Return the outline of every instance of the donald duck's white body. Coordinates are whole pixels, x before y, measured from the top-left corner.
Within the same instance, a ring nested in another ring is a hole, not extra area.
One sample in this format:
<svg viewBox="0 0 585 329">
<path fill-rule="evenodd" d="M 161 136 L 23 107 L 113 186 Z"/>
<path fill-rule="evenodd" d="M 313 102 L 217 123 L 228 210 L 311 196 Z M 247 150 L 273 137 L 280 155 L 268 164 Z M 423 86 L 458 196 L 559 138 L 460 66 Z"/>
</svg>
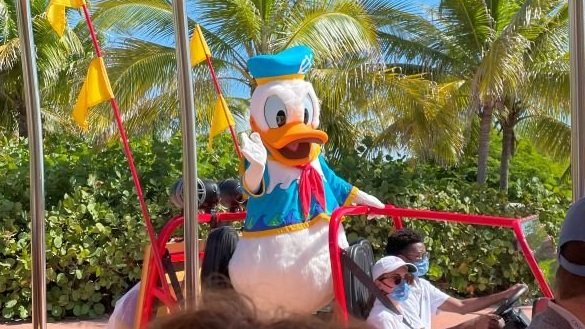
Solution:
<svg viewBox="0 0 585 329">
<path fill-rule="evenodd" d="M 312 58 L 310 49 L 303 47 L 294 47 L 278 55 L 262 55 L 251 59 L 248 63 L 258 85 L 252 96 L 250 110 L 250 121 L 253 132 L 251 136 L 242 135 L 242 153 L 246 159 L 246 168 L 242 179 L 244 187 L 250 195 L 247 207 L 248 214 L 244 223 L 243 234 L 230 261 L 229 272 L 232 284 L 238 292 L 250 298 L 261 313 L 267 316 L 276 316 L 292 313 L 309 314 L 325 306 L 332 300 L 333 290 L 328 245 L 328 221 L 332 211 L 343 204 L 355 203 L 383 207 L 379 200 L 357 189 L 335 175 L 320 153 L 320 145 L 327 141 L 327 135 L 318 129 L 320 107 L 311 84 L 303 80 L 303 75 L 310 66 Z M 268 75 L 266 67 L 283 68 L 284 74 Z M 349 245 L 342 230 L 337 240 L 342 247 Z"/>
<path fill-rule="evenodd" d="M 294 231 L 289 233 L 240 239 L 230 263 L 230 277 L 235 290 L 251 298 L 260 312 L 270 316 L 289 313 L 307 314 L 316 311 L 329 303 L 333 297 L 331 271 L 328 244 L 328 220 L 319 220 L 315 224 L 305 229 Z M 299 180 L 300 170 L 293 167 L 287 167 L 275 161 L 268 160 L 266 168 L 268 172 L 279 178 L 279 185 L 287 187 L 294 181 Z M 349 246 L 342 229 L 339 235 L 339 245 L 343 247 Z M 271 182 L 267 192 L 274 188 L 279 188 L 276 183 Z M 311 163 L 320 171 L 319 161 L 315 160 Z"/>
</svg>

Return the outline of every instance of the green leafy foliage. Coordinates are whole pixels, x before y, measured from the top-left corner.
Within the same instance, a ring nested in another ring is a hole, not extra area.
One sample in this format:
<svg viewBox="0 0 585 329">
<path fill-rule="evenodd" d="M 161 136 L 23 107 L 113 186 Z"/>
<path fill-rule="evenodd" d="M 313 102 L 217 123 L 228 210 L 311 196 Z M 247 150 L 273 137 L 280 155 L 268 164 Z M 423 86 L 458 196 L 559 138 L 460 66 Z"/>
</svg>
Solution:
<svg viewBox="0 0 585 329">
<path fill-rule="evenodd" d="M 148 241 L 130 174 L 120 144 L 108 145 L 97 151 L 82 141 L 50 135 L 45 144 L 47 279 L 48 315 L 56 319 L 68 316 L 94 317 L 111 311 L 114 302 L 139 278 L 144 246 Z M 506 216 L 537 214 L 547 234 L 556 238 L 560 222 L 569 204 L 567 185 L 555 184 L 562 167 L 550 172 L 548 160 L 541 157 L 521 141 L 516 159 L 528 159 L 539 170 L 530 170 L 528 165 L 513 168 L 509 195 L 504 195 L 497 191 L 497 177 L 490 177 L 487 188 L 475 184 L 475 163 L 473 159 L 464 159 L 458 167 L 446 168 L 430 164 L 413 164 L 403 160 L 389 160 L 382 156 L 366 159 L 355 153 L 345 154 L 332 164 L 338 174 L 362 189 L 398 206 Z M 509 230 L 413 220 L 408 220 L 405 224 L 423 232 L 433 257 L 429 277 L 444 289 L 460 295 L 479 295 L 503 289 L 516 281 L 535 283 Z M 30 286 L 30 229 L 28 175 L 28 149 L 24 140 L 1 140 L 0 158 L 0 217 L 0 310 L 4 319 L 23 319 L 30 316 L 31 291 Z M 168 189 L 181 174 L 181 136 L 175 136 L 168 141 L 135 140 L 131 145 L 140 176 L 144 193 L 155 227 L 159 228 L 179 210 L 172 208 L 168 200 Z M 200 139 L 198 150 L 198 176 L 215 179 L 234 177 L 237 173 L 237 159 L 227 135 L 215 140 L 214 150 L 207 150 L 206 141 Z M 385 241 L 392 228 L 388 219 L 351 218 L 346 225 L 350 240 L 362 235 L 371 241 L 378 255 L 382 254 Z M 543 262 L 543 269 L 548 277 L 554 272 L 554 264 Z M 200 231 L 203 236 L 206 231 L 203 227 Z"/>
<path fill-rule="evenodd" d="M 140 278 L 144 246 L 148 240 L 130 173 L 120 145 L 109 145 L 98 151 L 81 141 L 60 137 L 50 137 L 45 143 L 45 160 L 47 279 L 47 304 L 49 315 L 57 320 L 66 316 L 97 317 L 111 310 L 115 300 Z M 30 286 L 31 270 L 31 247 L 28 178 L 28 147 L 24 140 L 2 140 L 0 144 L 0 175 L 4 178 L 0 183 L 0 294 L 0 307 L 4 319 L 23 319 L 30 316 L 31 294 Z M 179 210 L 170 208 L 167 189 L 182 175 L 181 136 L 176 136 L 167 142 L 140 140 L 131 143 L 145 198 L 155 227 L 159 228 Z M 198 175 L 208 178 L 222 178 L 236 176 L 237 158 L 228 139 L 221 137 L 214 143 L 214 151 L 207 150 L 206 140 L 199 140 L 198 157 Z"/>
<path fill-rule="evenodd" d="M 534 152 L 533 148 L 520 142 L 517 159 L 530 159 L 530 163 L 520 164 L 512 169 L 509 195 L 505 195 L 498 191 L 496 169 L 487 186 L 476 185 L 476 168 L 474 159 L 464 159 L 458 167 L 445 168 L 430 164 L 414 164 L 404 160 L 389 161 L 389 157 L 380 156 L 367 160 L 357 154 L 345 154 L 343 160 L 335 164 L 339 175 L 365 191 L 377 196 L 385 203 L 389 203 L 402 207 L 510 217 L 521 217 L 538 214 L 539 225 L 544 229 L 544 234 L 556 239 L 562 221 L 570 203 L 570 186 L 559 181 L 562 172 L 557 165 L 547 170 L 549 160 Z M 517 244 L 512 230 L 405 218 L 405 225 L 424 234 L 427 247 L 431 254 L 431 266 L 428 277 L 441 287 L 457 295 L 481 295 L 504 289 L 514 283 L 523 282 L 530 284 L 535 294 L 538 288 Z M 365 236 L 371 241 L 377 255 L 382 255 L 387 236 L 394 230 L 391 220 L 384 218 L 367 221 L 360 217 L 353 217 L 345 226 L 350 240 Z M 545 261 L 540 264 L 549 279 L 552 273 L 551 265 Z"/>
</svg>

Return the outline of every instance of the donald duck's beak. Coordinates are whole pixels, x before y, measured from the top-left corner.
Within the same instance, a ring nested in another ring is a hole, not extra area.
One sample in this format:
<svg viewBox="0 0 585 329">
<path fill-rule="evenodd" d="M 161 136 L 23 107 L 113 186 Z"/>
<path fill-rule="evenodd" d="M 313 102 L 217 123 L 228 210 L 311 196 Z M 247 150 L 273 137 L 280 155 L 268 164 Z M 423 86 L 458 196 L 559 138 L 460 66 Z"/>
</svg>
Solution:
<svg viewBox="0 0 585 329">
<path fill-rule="evenodd" d="M 328 139 L 328 135 L 324 132 L 320 130 L 314 129 L 310 126 L 303 123 L 288 123 L 281 127 L 270 129 L 262 135 L 263 140 L 272 147 L 276 149 L 284 156 L 289 159 L 301 159 L 308 156 L 310 151 L 310 144 L 314 143 L 318 144 L 322 144 L 326 143 Z"/>
<path fill-rule="evenodd" d="M 259 132 L 265 145 L 274 159 L 287 165 L 302 165 L 314 160 L 319 153 L 320 149 L 320 145 L 328 142 L 328 135 L 324 132 L 301 122 L 291 122 L 277 128 L 273 128 L 263 131 L 256 129 L 254 122 L 251 122 L 253 129 Z"/>
</svg>

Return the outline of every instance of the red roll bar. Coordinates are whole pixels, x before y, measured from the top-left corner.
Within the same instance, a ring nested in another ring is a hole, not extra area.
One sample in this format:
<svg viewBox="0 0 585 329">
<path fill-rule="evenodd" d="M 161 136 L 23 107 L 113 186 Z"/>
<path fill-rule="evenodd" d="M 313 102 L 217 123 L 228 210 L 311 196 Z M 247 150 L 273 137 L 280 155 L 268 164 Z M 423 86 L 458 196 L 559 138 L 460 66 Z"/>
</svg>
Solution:
<svg viewBox="0 0 585 329">
<path fill-rule="evenodd" d="M 506 228 L 512 229 L 531 270 L 539 285 L 540 289 L 545 296 L 549 298 L 553 298 L 553 293 L 540 268 L 529 246 L 525 236 L 521 228 L 521 224 L 527 221 L 536 220 L 537 216 L 535 215 L 519 218 L 465 214 L 441 211 L 419 210 L 402 208 L 398 208 L 388 204 L 385 209 L 370 208 L 366 206 L 357 206 L 341 207 L 335 210 L 331 217 L 329 227 L 329 246 L 335 298 L 340 312 L 342 321 L 347 322 L 348 318 L 347 303 L 344 285 L 342 268 L 340 256 L 341 254 L 341 249 L 338 244 L 338 237 L 340 224 L 344 216 L 357 215 L 383 215 L 392 218 L 395 227 L 398 229 L 403 227 L 402 222 L 403 217 L 440 221 Z"/>
<path fill-rule="evenodd" d="M 145 284 L 141 289 L 146 289 L 142 301 L 142 305 L 138 305 L 137 310 L 140 310 L 137 320 L 135 324 L 135 328 L 143 329 L 147 326 L 151 317 L 155 300 L 157 299 L 170 309 L 176 308 L 177 300 L 170 294 L 165 292 L 160 284 L 159 276 L 157 271 L 157 267 L 149 266 L 147 270 L 146 280 L 140 284 Z M 169 220 L 160 231 L 157 241 L 158 245 L 158 250 L 165 251 L 167 243 L 170 239 L 172 235 L 178 228 L 184 224 L 184 220 L 183 215 L 178 215 Z M 214 214 L 217 222 L 228 221 L 239 221 L 245 218 L 247 212 L 239 212 L 235 213 L 218 213 L 212 214 L 204 213 L 198 214 L 198 223 L 208 223 L 212 221 Z M 182 262 L 184 259 L 184 253 L 178 254 L 171 254 L 171 262 Z M 155 255 L 151 253 L 149 265 L 153 263 Z M 203 257 L 203 252 L 199 251 L 199 256 Z"/>
</svg>

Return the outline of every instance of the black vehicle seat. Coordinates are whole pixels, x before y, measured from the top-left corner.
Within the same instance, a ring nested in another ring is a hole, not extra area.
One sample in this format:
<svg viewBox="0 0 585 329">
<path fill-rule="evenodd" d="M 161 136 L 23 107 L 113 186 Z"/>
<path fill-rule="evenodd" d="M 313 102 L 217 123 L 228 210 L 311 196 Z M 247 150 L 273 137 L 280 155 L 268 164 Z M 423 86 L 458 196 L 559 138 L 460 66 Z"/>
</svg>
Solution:
<svg viewBox="0 0 585 329">
<path fill-rule="evenodd" d="M 368 288 L 361 283 L 356 276 L 351 273 L 348 266 L 344 265 L 342 259 L 342 264 L 348 312 L 353 316 L 359 319 L 366 319 L 372 307 L 375 297 L 369 292 Z M 371 277 L 371 270 L 374 263 L 374 256 L 372 247 L 369 241 L 365 239 L 359 239 L 350 245 L 346 250 L 347 254 L 359 267 Z"/>
</svg>

